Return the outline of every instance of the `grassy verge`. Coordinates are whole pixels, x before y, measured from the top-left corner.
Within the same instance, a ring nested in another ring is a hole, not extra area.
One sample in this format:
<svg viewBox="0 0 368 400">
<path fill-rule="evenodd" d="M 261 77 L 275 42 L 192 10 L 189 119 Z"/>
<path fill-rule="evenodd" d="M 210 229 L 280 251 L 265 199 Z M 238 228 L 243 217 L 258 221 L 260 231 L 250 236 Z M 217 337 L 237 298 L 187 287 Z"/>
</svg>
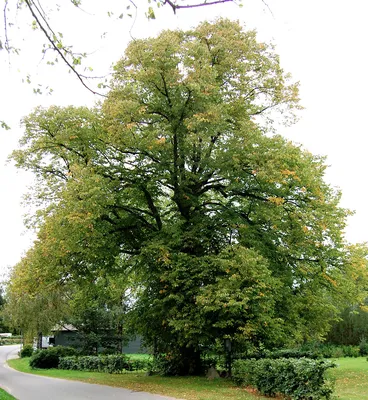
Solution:
<svg viewBox="0 0 368 400">
<path fill-rule="evenodd" d="M 126 388 L 137 391 L 141 391 L 164 395 L 180 399 L 191 400 L 244 400 L 267 399 L 264 397 L 251 394 L 245 390 L 234 386 L 231 381 L 223 379 L 211 381 L 205 378 L 199 377 L 173 377 L 147 376 L 143 373 L 139 373 L 133 372 L 121 374 L 112 374 L 92 372 L 75 371 L 57 370 L 58 369 L 45 370 L 31 369 L 29 366 L 29 358 L 8 360 L 10 366 L 18 371 L 51 377 L 75 380 L 86 382 Z"/>
<path fill-rule="evenodd" d="M 0 388 L 0 400 L 16 400 L 16 399 L 4 390 Z"/>
<path fill-rule="evenodd" d="M 365 357 L 360 357 L 356 358 L 342 358 L 332 360 L 338 364 L 338 368 L 335 368 L 329 371 L 330 376 L 336 379 L 335 393 L 338 397 L 339 400 L 368 400 L 368 363 Z"/>
<path fill-rule="evenodd" d="M 19 371 L 58 378 L 76 380 L 125 388 L 137 391 L 142 391 L 164 395 L 180 399 L 193 400 L 245 400 L 266 399 L 265 397 L 257 396 L 235 386 L 228 380 L 223 379 L 212 381 L 198 377 L 173 377 L 147 376 L 143 373 L 131 372 L 117 375 L 91 372 L 52 370 L 34 370 L 29 367 L 29 358 L 8 360 L 9 365 Z M 368 400 L 368 363 L 365 357 L 345 358 L 333 359 L 339 366 L 329 371 L 329 375 L 336 380 L 335 393 L 338 400 Z M 8 400 L 7 396 L 3 398 L 0 393 L 0 400 Z"/>
</svg>

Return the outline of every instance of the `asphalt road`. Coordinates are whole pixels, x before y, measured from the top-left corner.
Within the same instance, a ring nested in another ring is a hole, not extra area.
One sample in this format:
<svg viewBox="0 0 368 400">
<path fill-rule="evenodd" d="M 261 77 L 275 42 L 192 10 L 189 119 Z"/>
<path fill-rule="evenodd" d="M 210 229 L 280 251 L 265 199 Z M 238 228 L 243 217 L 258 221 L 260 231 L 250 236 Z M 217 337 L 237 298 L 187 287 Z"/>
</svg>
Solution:
<svg viewBox="0 0 368 400">
<path fill-rule="evenodd" d="M 108 399 L 131 400 L 173 400 L 172 398 L 124 389 L 72 381 L 68 380 L 57 379 L 22 373 L 10 368 L 6 363 L 7 359 L 14 358 L 19 350 L 19 345 L 15 346 L 0 346 L 0 386 L 19 400 L 101 400 Z"/>
</svg>

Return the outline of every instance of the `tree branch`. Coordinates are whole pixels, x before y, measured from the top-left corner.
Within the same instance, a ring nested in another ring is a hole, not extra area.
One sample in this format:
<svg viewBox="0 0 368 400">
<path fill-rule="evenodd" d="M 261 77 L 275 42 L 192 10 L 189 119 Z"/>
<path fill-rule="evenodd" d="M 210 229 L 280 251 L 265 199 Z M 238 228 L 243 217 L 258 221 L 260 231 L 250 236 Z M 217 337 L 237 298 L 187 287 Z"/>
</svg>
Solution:
<svg viewBox="0 0 368 400">
<path fill-rule="evenodd" d="M 200 3 L 189 5 L 178 5 L 173 2 L 175 1 L 169 0 L 164 0 L 164 5 L 166 4 L 170 6 L 175 14 L 177 9 L 188 9 L 201 7 L 206 6 L 213 5 L 230 2 L 234 2 L 234 0 L 219 0 L 209 1 L 204 1 Z"/>
<path fill-rule="evenodd" d="M 89 91 L 94 94 L 99 96 L 106 97 L 106 96 L 91 89 L 84 81 L 81 75 L 77 72 L 75 68 L 67 59 L 62 52 L 60 48 L 56 45 L 54 41 L 50 36 L 46 29 L 35 12 L 32 6 L 34 3 L 29 0 L 25 0 L 25 3 L 30 11 L 37 24 L 40 28 L 44 34 L 46 38 L 50 43 L 52 47 L 59 55 L 64 62 L 71 70 L 77 77 L 83 86 Z M 45 18 L 40 14 L 43 20 Z M 47 23 L 45 24 L 49 27 Z"/>
</svg>

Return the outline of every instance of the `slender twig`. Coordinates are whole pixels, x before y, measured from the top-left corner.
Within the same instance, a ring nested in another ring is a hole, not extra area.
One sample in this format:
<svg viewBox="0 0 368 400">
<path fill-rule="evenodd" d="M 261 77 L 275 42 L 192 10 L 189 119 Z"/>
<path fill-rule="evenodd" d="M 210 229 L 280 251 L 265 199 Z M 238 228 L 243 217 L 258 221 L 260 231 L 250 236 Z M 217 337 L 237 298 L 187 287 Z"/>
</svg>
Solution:
<svg viewBox="0 0 368 400">
<path fill-rule="evenodd" d="M 96 95 L 103 96 L 101 97 L 106 97 L 106 96 L 91 89 L 84 81 L 82 77 L 76 70 L 73 65 L 69 62 L 62 52 L 61 49 L 58 48 L 53 39 L 52 39 L 32 7 L 32 3 L 34 6 L 34 3 L 29 0 L 25 0 L 25 4 L 26 4 L 36 22 L 55 51 L 57 52 L 64 62 L 71 70 L 77 77 L 81 83 L 87 90 Z M 41 13 L 41 18 L 44 19 L 44 18 Z M 46 24 L 48 26 L 47 21 Z"/>
<path fill-rule="evenodd" d="M 7 13 L 8 1 L 6 0 L 5 3 L 3 11 L 4 25 L 5 41 L 4 46 L 7 52 L 11 48 L 9 47 L 9 43 L 7 27 Z"/>
<path fill-rule="evenodd" d="M 132 39 L 132 40 L 136 40 L 135 39 L 132 34 L 132 31 L 135 25 L 137 18 L 137 11 L 138 9 L 136 5 L 133 0 L 129 0 L 129 2 L 133 5 L 135 9 L 135 13 L 134 20 L 130 28 L 129 33 L 129 34 Z"/>
</svg>

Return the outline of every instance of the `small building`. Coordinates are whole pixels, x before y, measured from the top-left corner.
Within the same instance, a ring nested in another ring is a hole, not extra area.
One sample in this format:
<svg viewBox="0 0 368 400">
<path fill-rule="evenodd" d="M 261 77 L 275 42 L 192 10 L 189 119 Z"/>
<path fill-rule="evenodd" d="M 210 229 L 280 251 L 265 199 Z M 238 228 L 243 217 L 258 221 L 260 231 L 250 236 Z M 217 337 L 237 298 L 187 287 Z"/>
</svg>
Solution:
<svg viewBox="0 0 368 400">
<path fill-rule="evenodd" d="M 66 325 L 61 325 L 57 326 L 53 329 L 52 330 L 54 340 L 53 341 L 53 345 L 56 346 L 65 346 L 78 347 L 77 329 L 72 325 L 68 324 L 64 324 Z"/>
<path fill-rule="evenodd" d="M 52 344 L 55 346 L 68 346 L 77 348 L 81 345 L 80 341 L 78 337 L 78 330 L 74 326 L 69 324 L 56 326 L 52 331 L 53 335 L 51 336 L 52 340 Z M 146 354 L 149 353 L 148 349 L 144 348 L 142 344 L 142 339 L 140 336 L 136 336 L 136 338 L 131 340 L 125 345 L 120 348 L 123 354 L 133 354 L 142 353 Z"/>
</svg>

